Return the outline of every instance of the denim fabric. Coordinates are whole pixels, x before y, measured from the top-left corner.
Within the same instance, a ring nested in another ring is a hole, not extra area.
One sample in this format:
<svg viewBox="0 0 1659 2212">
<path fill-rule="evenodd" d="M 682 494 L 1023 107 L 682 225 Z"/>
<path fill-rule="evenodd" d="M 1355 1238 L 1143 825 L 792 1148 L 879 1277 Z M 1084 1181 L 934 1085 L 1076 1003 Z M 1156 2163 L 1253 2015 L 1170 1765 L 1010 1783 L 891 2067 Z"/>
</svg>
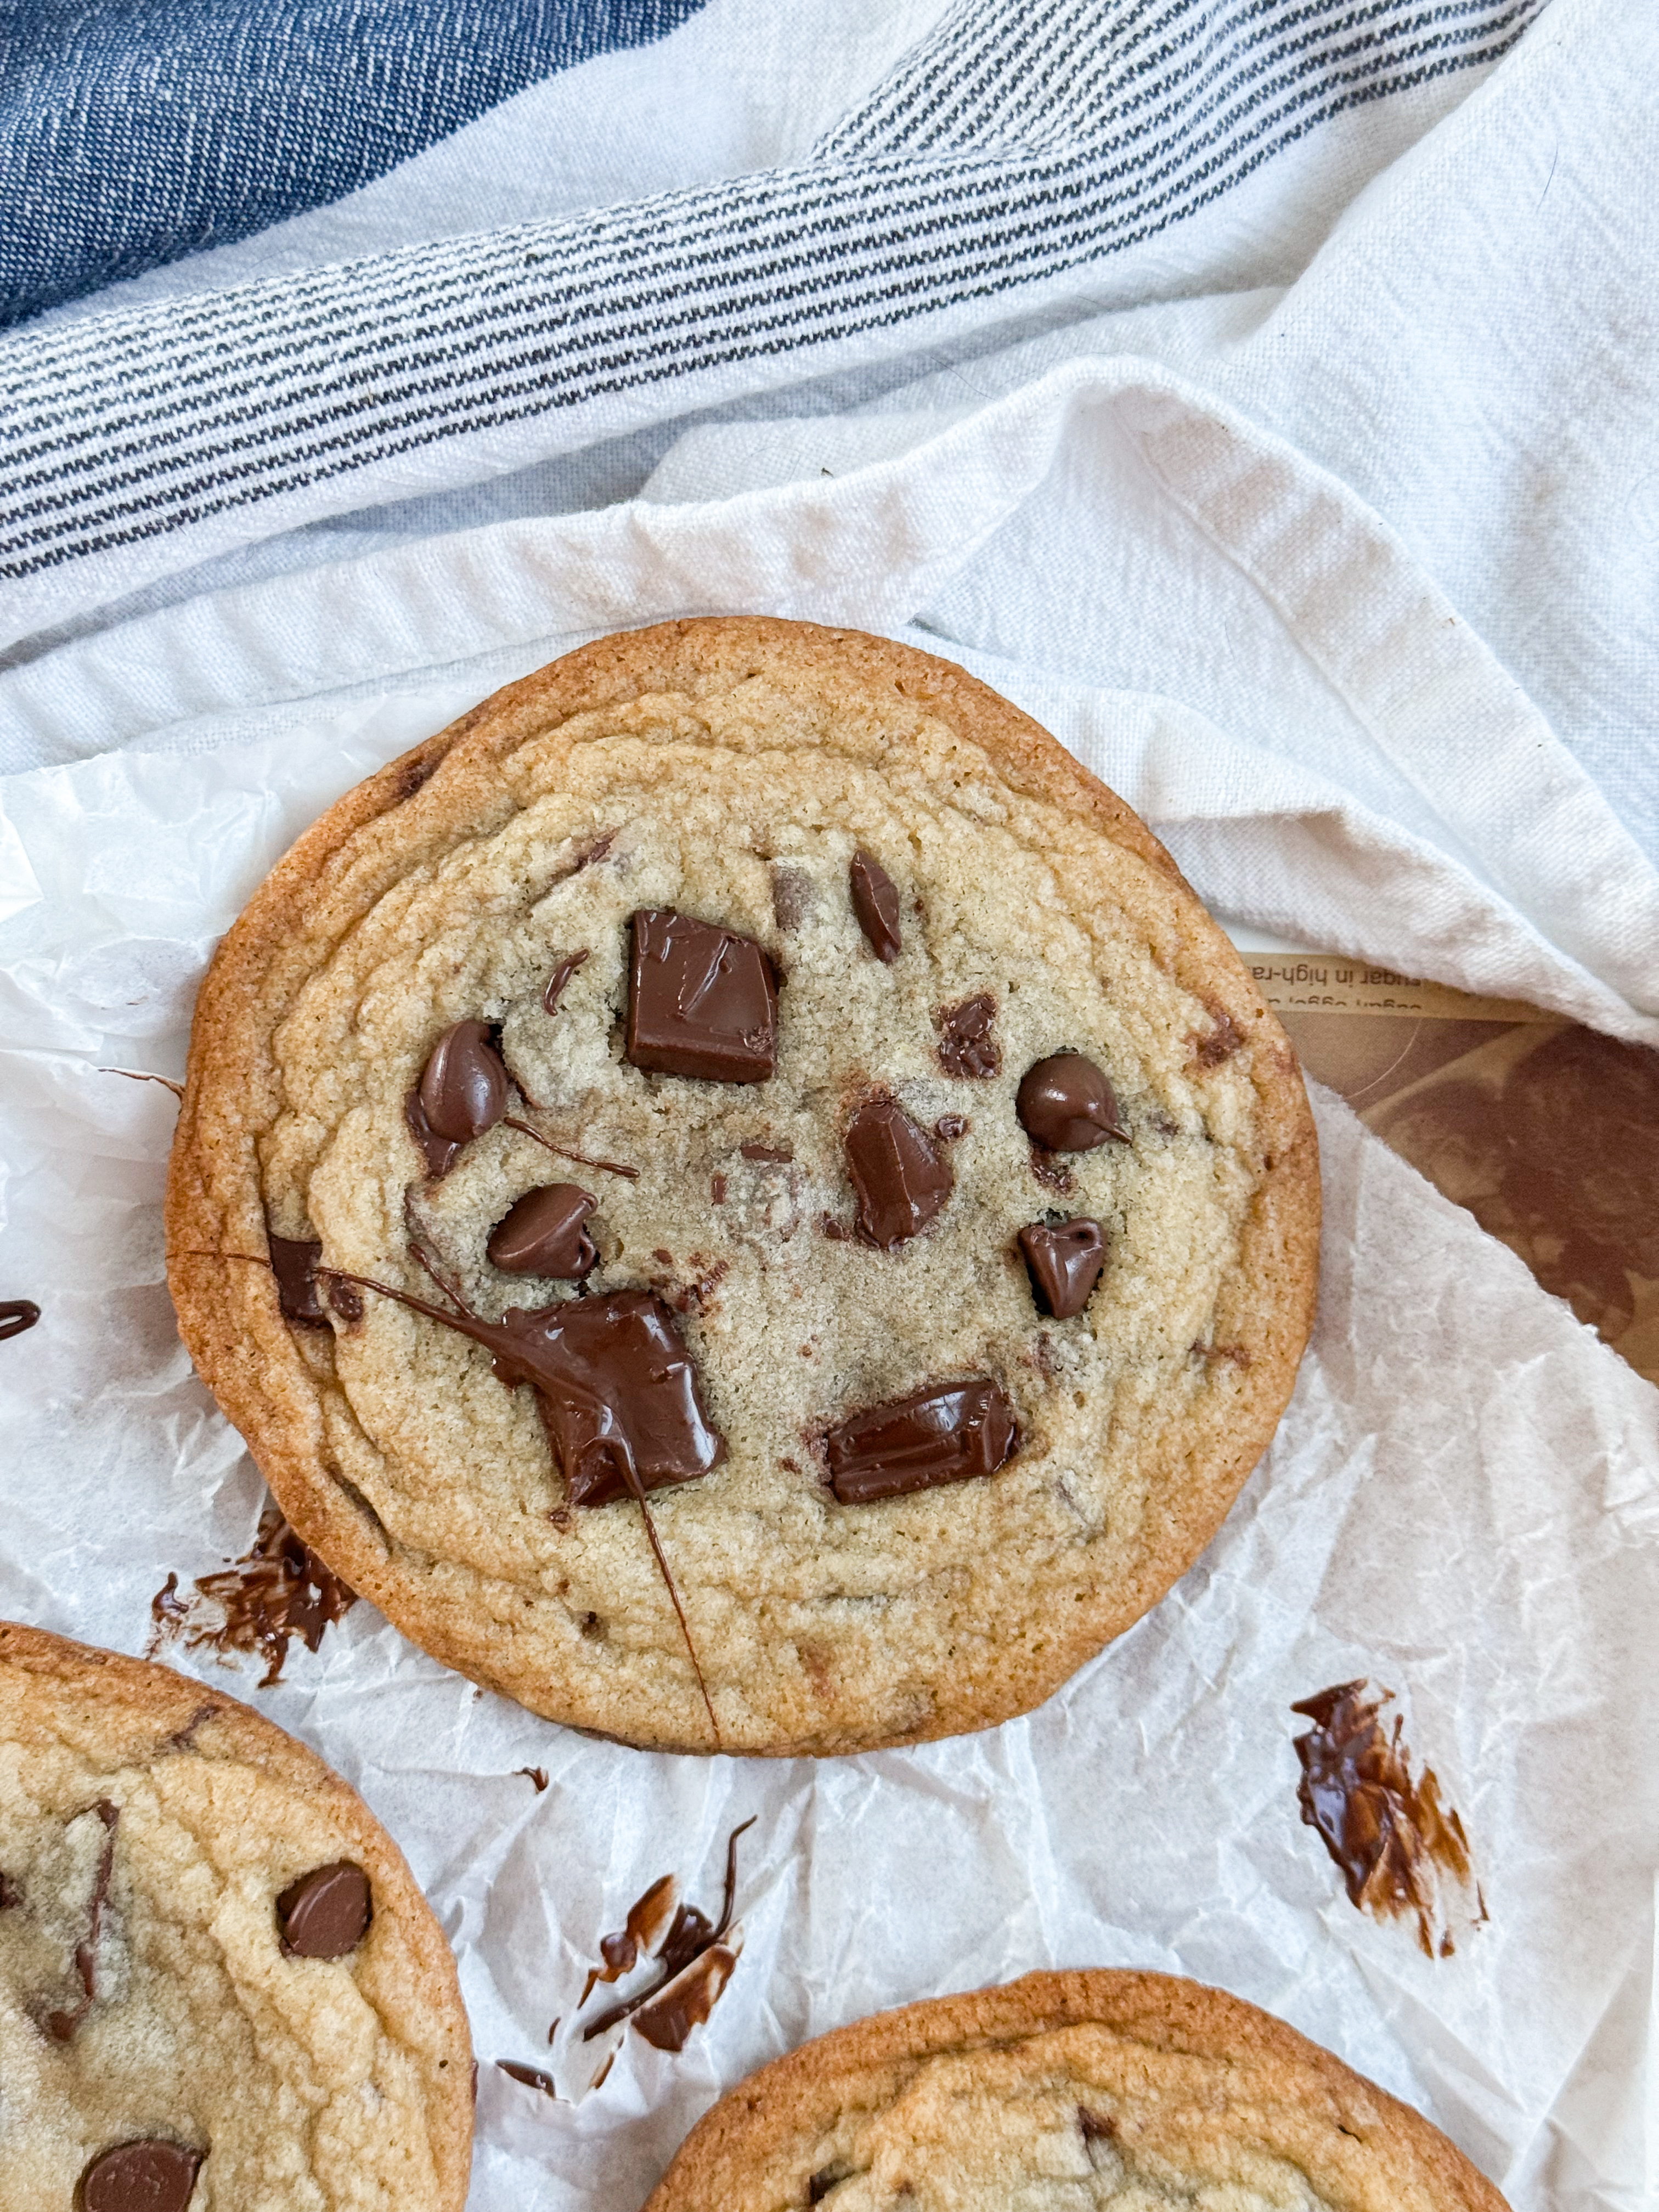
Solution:
<svg viewBox="0 0 1659 2212">
<path fill-rule="evenodd" d="M 0 0 L 0 326 L 196 251 L 234 241 L 285 217 L 342 197 L 538 79 L 609 50 L 657 39 L 696 12 L 705 0 Z"/>
</svg>

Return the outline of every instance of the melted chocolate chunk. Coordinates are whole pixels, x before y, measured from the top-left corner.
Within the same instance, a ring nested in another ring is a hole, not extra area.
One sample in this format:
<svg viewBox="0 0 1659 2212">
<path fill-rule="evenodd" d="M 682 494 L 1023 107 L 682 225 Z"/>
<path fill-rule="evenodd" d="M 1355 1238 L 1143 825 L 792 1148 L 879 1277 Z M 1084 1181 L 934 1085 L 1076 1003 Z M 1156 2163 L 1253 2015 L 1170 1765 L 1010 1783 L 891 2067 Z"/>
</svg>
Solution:
<svg viewBox="0 0 1659 2212">
<path fill-rule="evenodd" d="M 584 1223 L 597 1208 L 597 1199 L 574 1184 L 560 1183 L 536 1188 L 520 1198 L 491 1234 L 486 1249 L 489 1261 L 506 1273 L 574 1281 L 583 1279 L 598 1261 L 597 1248 Z"/>
<path fill-rule="evenodd" d="M 560 998 L 574 974 L 590 957 L 588 949 L 584 948 L 563 957 L 556 966 L 544 989 L 543 1002 L 545 1012 L 550 1016 L 556 1013 Z"/>
<path fill-rule="evenodd" d="M 277 1288 L 280 1311 L 288 1321 L 304 1326 L 328 1327 L 327 1319 L 319 1299 L 315 1270 L 322 1252 L 320 1241 L 283 1238 L 267 1231 L 268 1249 Z"/>
<path fill-rule="evenodd" d="M 952 1188 L 951 1173 L 924 1132 L 896 1104 L 877 1100 L 861 1107 L 848 1123 L 844 1142 L 848 1168 L 858 1200 L 857 1233 L 863 1241 L 889 1251 L 916 1234 L 939 1212 Z"/>
<path fill-rule="evenodd" d="M 97 2154 L 85 2168 L 80 2182 L 79 2202 L 83 2212 L 185 2212 L 205 2154 L 161 2139 L 140 2139 L 120 2145 Z"/>
<path fill-rule="evenodd" d="M 707 2022 L 737 1963 L 737 1953 L 724 1944 L 710 1942 L 698 1953 L 693 1963 L 660 1994 L 641 2007 L 633 2015 L 633 2028 L 656 2048 L 670 2052 L 681 2051 L 696 2025 Z"/>
<path fill-rule="evenodd" d="M 1001 1064 L 1000 1052 L 991 1033 L 996 1010 L 995 1000 L 983 993 L 955 1006 L 938 1009 L 934 1019 L 940 1034 L 938 1050 L 940 1064 L 947 1074 L 960 1079 L 987 1079 L 999 1073 Z"/>
<path fill-rule="evenodd" d="M 290 1885 L 276 1899 L 276 1917 L 283 1952 L 290 1956 L 331 1960 L 344 1957 L 355 1949 L 368 1930 L 373 1913 L 371 1887 L 366 1872 L 353 1862 L 341 1860 L 313 1870 Z"/>
<path fill-rule="evenodd" d="M 667 1074 L 721 1082 L 763 1082 L 775 1073 L 777 985 L 771 963 L 757 941 L 672 910 L 638 910 L 632 918 L 633 944 L 624 1056 L 636 1066 Z"/>
<path fill-rule="evenodd" d="M 417 1087 L 418 1101 L 427 1125 L 436 1137 L 459 1145 L 487 1133 L 501 1121 L 507 1103 L 507 1073 L 492 1040 L 489 1025 L 482 1020 L 468 1019 L 453 1024 L 439 1040 L 427 1062 Z"/>
<path fill-rule="evenodd" d="M 88 2012 L 96 1996 L 96 1954 L 113 1867 L 114 1834 L 120 1812 L 113 1802 L 102 1798 L 90 1809 L 102 1824 L 105 1832 L 89 1902 L 87 1936 L 75 1946 L 74 1962 L 82 1993 L 71 2009 L 46 2014 L 43 2024 L 53 2040 L 68 2043 Z"/>
<path fill-rule="evenodd" d="M 1105 1265 L 1105 1239 L 1101 1223 L 1090 1218 L 1075 1218 L 1059 1224 L 1033 1224 L 1019 1230 L 1018 1240 L 1027 1265 L 1037 1310 L 1054 1318 L 1070 1318 L 1083 1311 Z"/>
<path fill-rule="evenodd" d="M 20 1335 L 36 1325 L 40 1318 L 40 1308 L 33 1302 L 26 1298 L 0 1302 L 0 1341 Z"/>
<path fill-rule="evenodd" d="M 1397 1716 L 1391 1735 L 1379 1716 L 1393 1693 L 1366 1698 L 1364 1679 L 1326 1689 L 1290 1708 L 1315 1724 L 1293 1742 L 1303 1770 L 1297 1792 L 1302 1820 L 1316 1830 L 1343 1877 L 1349 1900 L 1363 1911 L 1416 1917 L 1420 1948 L 1429 1956 L 1449 1954 L 1454 1946 L 1449 1931 L 1435 1942 L 1438 1874 L 1466 1885 L 1472 1878 L 1468 1842 L 1456 1812 L 1441 1808 L 1437 1776 L 1429 1769 L 1413 1781 Z"/>
<path fill-rule="evenodd" d="M 896 961 L 902 947 L 899 896 L 896 887 L 877 860 L 861 850 L 854 854 L 850 869 L 850 895 L 855 915 L 871 951 L 886 964 Z"/>
<path fill-rule="evenodd" d="M 410 1091 L 404 1101 L 404 1123 L 423 1157 L 428 1176 L 437 1180 L 448 1173 L 463 1148 L 461 1143 L 441 1137 L 432 1127 L 428 1120 L 417 1086 Z"/>
<path fill-rule="evenodd" d="M 553 2078 L 545 2071 L 519 2062 L 496 2061 L 496 2069 L 518 2082 L 538 2090 L 550 2098 L 557 2100 L 557 2090 Z"/>
<path fill-rule="evenodd" d="M 979 1377 L 912 1394 L 856 1413 L 829 1432 L 825 1443 L 832 1487 L 838 1501 L 847 1505 L 866 1504 L 997 1471 L 1017 1449 L 1018 1435 L 1013 1409 L 1000 1387 L 988 1378 Z"/>
<path fill-rule="evenodd" d="M 1111 1084 L 1096 1063 L 1075 1052 L 1064 1052 L 1038 1060 L 1025 1074 L 1017 1093 L 1016 1111 L 1020 1122 L 1036 1145 L 1051 1152 L 1077 1152 L 1090 1150 L 1109 1140 L 1130 1142 Z"/>
</svg>

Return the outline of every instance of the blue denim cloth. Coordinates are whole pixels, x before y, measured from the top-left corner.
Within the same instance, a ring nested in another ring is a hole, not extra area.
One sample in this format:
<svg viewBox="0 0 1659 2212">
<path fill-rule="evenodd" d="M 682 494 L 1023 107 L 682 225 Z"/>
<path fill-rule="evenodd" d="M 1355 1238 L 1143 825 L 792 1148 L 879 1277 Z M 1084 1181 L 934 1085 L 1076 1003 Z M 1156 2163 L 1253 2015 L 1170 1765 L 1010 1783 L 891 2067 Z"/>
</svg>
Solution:
<svg viewBox="0 0 1659 2212">
<path fill-rule="evenodd" d="M 0 326 L 201 249 L 233 242 L 287 216 L 341 198 L 532 82 L 603 52 L 655 40 L 697 11 L 705 0 L 0 0 Z"/>
</svg>

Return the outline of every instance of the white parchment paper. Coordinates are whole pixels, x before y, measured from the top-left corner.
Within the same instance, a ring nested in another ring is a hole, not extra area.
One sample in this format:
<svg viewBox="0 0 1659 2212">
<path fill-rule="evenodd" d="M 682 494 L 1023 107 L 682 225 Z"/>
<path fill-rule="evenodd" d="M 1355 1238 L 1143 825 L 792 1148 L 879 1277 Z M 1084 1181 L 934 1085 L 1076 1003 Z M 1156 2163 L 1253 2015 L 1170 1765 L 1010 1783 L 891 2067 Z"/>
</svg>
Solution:
<svg viewBox="0 0 1659 2212">
<path fill-rule="evenodd" d="M 824 1764 L 663 1758 L 583 1740 L 471 1688 L 360 1604 L 312 1656 L 296 1646 L 280 1686 L 175 1646 L 161 1656 L 246 1699 L 313 1745 L 361 1790 L 403 1846 L 456 1948 L 481 2066 L 472 2212 L 620 2212 L 641 2200 L 690 2124 L 726 2086 L 799 2040 L 879 2008 L 1048 1966 L 1144 1965 L 1211 1980 L 1277 2012 L 1435 2118 L 1522 2209 L 1635 2212 L 1659 2181 L 1654 1887 L 1659 1859 L 1659 1396 L 1534 1285 L 1518 1261 L 1322 1097 L 1328 1224 L 1320 1322 L 1289 1415 L 1218 1540 L 1165 1603 L 1034 1716 L 975 1739 Z M 0 1296 L 37 1299 L 40 1328 L 0 1346 L 0 1613 L 127 1652 L 145 1650 L 157 1588 L 217 1569 L 252 1539 L 264 1486 L 182 1351 L 163 1280 L 161 1203 L 173 1100 L 100 1066 L 181 1073 L 192 996 L 214 943 L 266 869 L 323 805 L 465 703 L 409 696 L 264 742 L 191 757 L 119 755 L 0 783 Z M 1407 1737 L 1468 1826 L 1490 1920 L 1443 1960 L 1421 1956 L 1410 1926 L 1362 1918 L 1297 1807 L 1291 1700 L 1362 1674 L 1400 1693 Z M 572 2041 L 569 2025 L 599 1940 L 653 1878 L 673 1870 L 705 1910 L 717 1910 L 726 1832 L 750 1814 L 738 1899 L 747 1947 L 713 2019 L 674 2057 L 626 2033 L 603 2087 L 583 2093 L 605 2046 Z M 553 2069 L 568 2096 L 556 2102 L 496 2070 L 498 2058 Z"/>
</svg>

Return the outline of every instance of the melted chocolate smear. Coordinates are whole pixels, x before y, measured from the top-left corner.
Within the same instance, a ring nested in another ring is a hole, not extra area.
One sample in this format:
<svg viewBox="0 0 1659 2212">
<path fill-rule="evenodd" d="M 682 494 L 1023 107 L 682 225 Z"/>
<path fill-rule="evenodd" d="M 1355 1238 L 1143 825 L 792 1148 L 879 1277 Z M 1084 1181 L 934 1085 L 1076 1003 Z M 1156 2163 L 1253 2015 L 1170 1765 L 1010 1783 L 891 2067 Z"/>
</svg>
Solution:
<svg viewBox="0 0 1659 2212">
<path fill-rule="evenodd" d="M 679 1596 L 647 1504 L 647 1491 L 696 1479 L 723 1462 L 727 1447 L 702 1407 L 696 1370 L 667 1307 L 653 1291 L 618 1291 L 537 1309 L 510 1308 L 497 1324 L 485 1322 L 463 1307 L 454 1314 L 374 1279 L 339 1274 L 334 1278 L 386 1297 L 483 1345 L 493 1353 L 495 1376 L 507 1386 L 531 1385 L 572 1506 L 596 1506 L 629 1498 L 640 1505 L 647 1539 L 673 1607 L 718 1747 L 719 1729 Z"/>
<path fill-rule="evenodd" d="M 38 1304 L 28 1299 L 0 1301 L 0 1341 L 21 1335 L 35 1326 L 40 1319 L 41 1310 Z"/>
<path fill-rule="evenodd" d="M 1070 1318 L 1083 1311 L 1104 1267 L 1106 1256 L 1105 1236 L 1101 1224 L 1093 1218 L 1079 1217 L 1055 1225 L 1032 1224 L 1018 1231 L 1018 1240 L 1028 1269 L 1035 1302 L 1040 1312 L 1056 1318 Z"/>
<path fill-rule="evenodd" d="M 633 2016 L 634 2029 L 657 2049 L 673 2053 L 682 2051 L 695 2026 L 707 2022 L 737 1963 L 737 1954 L 725 1944 L 711 1943 L 663 1994 L 643 2006 Z"/>
<path fill-rule="evenodd" d="M 677 1878 L 669 1873 L 653 1883 L 629 1909 L 623 1930 L 602 1936 L 599 1945 L 603 1965 L 591 1969 L 579 2005 L 585 2005 L 595 1984 L 614 1983 L 635 1968 L 641 1955 L 649 1952 L 665 1932 L 674 1915 L 678 1887 Z"/>
<path fill-rule="evenodd" d="M 81 1996 L 70 2010 L 48 2013 L 41 2024 L 55 2041 L 68 2043 L 92 2006 L 96 1996 L 96 1951 L 112 1871 L 115 1830 L 120 1814 L 114 1802 L 102 1798 L 90 1808 L 102 1824 L 105 1832 L 89 1902 L 87 1936 L 75 1946 L 74 1963 L 81 1987 Z"/>
<path fill-rule="evenodd" d="M 1016 1097 L 1016 1115 L 1034 1144 L 1048 1152 L 1080 1152 L 1109 1141 L 1130 1142 L 1111 1083 L 1097 1064 L 1080 1054 L 1065 1051 L 1035 1062 L 1022 1079 Z"/>
<path fill-rule="evenodd" d="M 288 1955 L 322 1960 L 338 1960 L 354 1950 L 367 1932 L 373 1917 L 372 1889 L 366 1871 L 351 1861 L 340 1860 L 313 1870 L 290 1885 L 276 1899 L 276 1912 L 283 1951 Z"/>
<path fill-rule="evenodd" d="M 543 1794 L 549 1787 L 549 1778 L 546 1771 L 538 1767 L 526 1766 L 515 1771 L 517 1775 L 531 1779 L 536 1794 Z"/>
<path fill-rule="evenodd" d="M 843 1144 L 848 1168 L 858 1201 L 857 1234 L 863 1242 L 889 1251 L 916 1234 L 940 1212 L 952 1188 L 951 1172 L 926 1133 L 896 1104 L 875 1100 L 859 1109 L 848 1123 Z"/>
<path fill-rule="evenodd" d="M 884 963 L 890 964 L 897 959 L 902 947 L 899 895 L 890 879 L 872 856 L 860 850 L 854 855 L 849 872 L 849 884 L 852 904 L 861 931 L 872 951 Z"/>
<path fill-rule="evenodd" d="M 434 1046 L 419 1080 L 416 1095 L 426 1122 L 437 1137 L 459 1145 L 484 1135 L 501 1120 L 507 1101 L 508 1078 L 488 1023 L 472 1018 L 451 1025 Z"/>
<path fill-rule="evenodd" d="M 511 1115 L 504 1115 L 503 1124 L 531 1138 L 553 1155 L 579 1164 L 600 1170 L 631 1181 L 639 1180 L 640 1170 L 629 1165 L 589 1156 L 556 1144 L 527 1123 Z"/>
<path fill-rule="evenodd" d="M 229 1569 L 195 1579 L 196 1597 L 184 1601 L 177 1597 L 178 1577 L 173 1574 L 151 1602 L 152 1617 L 162 1635 L 183 1632 L 188 1648 L 260 1654 L 267 1664 L 259 1687 L 269 1687 L 279 1681 L 291 1642 L 297 1636 L 315 1653 L 325 1632 L 356 1603 L 356 1593 L 309 1550 L 272 1504 L 263 1513 L 254 1543 Z M 192 1621 L 198 1607 L 205 1603 L 219 1608 L 222 1617 L 218 1626 Z"/>
<path fill-rule="evenodd" d="M 96 2155 L 83 2171 L 79 2187 L 79 2202 L 83 2212 L 185 2212 L 205 2154 L 161 2139 L 141 2139 L 119 2145 Z"/>
<path fill-rule="evenodd" d="M 1210 1072 L 1222 1064 L 1245 1043 L 1246 1037 L 1226 1009 L 1215 1001 L 1207 1000 L 1203 1002 L 1214 1026 L 1206 1034 L 1192 1033 L 1189 1037 L 1194 1066 L 1200 1072 Z"/>
<path fill-rule="evenodd" d="M 495 2063 L 498 2069 L 516 2081 L 537 2090 L 555 2101 L 559 2101 L 554 2079 L 544 2070 L 517 2062 L 498 2060 Z"/>
<path fill-rule="evenodd" d="M 1472 1877 L 1468 1843 L 1457 1813 L 1440 1806 L 1437 1778 L 1429 1768 L 1414 1782 L 1398 1715 L 1390 1734 L 1379 1716 L 1394 1694 L 1386 1689 L 1368 1699 L 1362 1680 L 1326 1689 L 1290 1708 L 1315 1724 L 1294 1743 L 1303 1771 L 1297 1791 L 1302 1820 L 1316 1830 L 1341 1874 L 1351 1903 L 1372 1915 L 1415 1917 L 1420 1947 L 1427 1956 L 1449 1956 L 1455 1948 L 1449 1931 L 1437 1939 L 1438 1875 L 1468 1886 Z"/>
<path fill-rule="evenodd" d="M 946 1074 L 963 1079 L 988 1079 L 1000 1073 L 1002 1055 L 991 1033 L 996 1011 L 995 1000 L 983 993 L 955 1006 L 938 1008 L 933 1018 L 940 1036 L 937 1054 Z"/>
<path fill-rule="evenodd" d="M 636 911 L 634 916 L 624 1057 L 635 1066 L 670 1075 L 731 1083 L 764 1082 L 775 1073 L 777 987 L 771 963 L 757 941 L 671 909 Z"/>
<path fill-rule="evenodd" d="M 825 1447 L 834 1494 L 842 1504 L 863 1504 L 995 1472 L 1011 1457 L 1019 1441 L 1013 1408 L 1000 1387 L 989 1378 L 978 1377 L 920 1392 L 855 1413 L 828 1432 Z"/>
<path fill-rule="evenodd" d="M 326 1328 L 329 1322 L 319 1299 L 316 1270 L 322 1251 L 321 1241 L 283 1238 L 266 1230 L 270 1261 L 276 1284 L 280 1310 L 285 1319 L 298 1325 Z"/>
<path fill-rule="evenodd" d="M 713 1926 L 696 1906 L 680 1905 L 656 1956 L 661 1970 L 655 1981 L 641 1991 L 603 2012 L 583 2033 L 583 2041 L 589 2041 L 629 2018 L 657 2048 L 678 2051 L 696 2023 L 707 2021 L 735 1965 L 737 1952 L 724 1942 L 731 1928 L 735 1908 L 738 1838 L 756 1823 L 752 1815 L 728 1835 L 721 1917 Z M 660 1893 L 672 1897 L 672 1877 L 665 1877 L 640 1900 L 641 1905 Z M 684 1994 L 671 1986 L 689 1969 L 696 1969 Z M 641 2026 L 640 2015 L 662 1999 L 649 2027 Z M 718 1952 L 721 1955 L 705 1978 L 701 1975 L 702 1962 Z M 684 2026 L 677 2040 L 659 2039 L 672 2036 L 683 2014 Z"/>
<path fill-rule="evenodd" d="M 582 1280 L 597 1263 L 599 1255 L 594 1240 L 584 1224 L 599 1205 L 593 1195 L 569 1182 L 535 1188 L 519 1199 L 489 1237 L 486 1249 L 489 1260 L 505 1273 L 573 1281 Z"/>
<path fill-rule="evenodd" d="M 574 974 L 590 957 L 588 948 L 582 948 L 571 954 L 563 956 L 556 966 L 544 989 L 543 1001 L 544 1010 L 550 1017 L 556 1013 L 559 1000 Z"/>
</svg>

